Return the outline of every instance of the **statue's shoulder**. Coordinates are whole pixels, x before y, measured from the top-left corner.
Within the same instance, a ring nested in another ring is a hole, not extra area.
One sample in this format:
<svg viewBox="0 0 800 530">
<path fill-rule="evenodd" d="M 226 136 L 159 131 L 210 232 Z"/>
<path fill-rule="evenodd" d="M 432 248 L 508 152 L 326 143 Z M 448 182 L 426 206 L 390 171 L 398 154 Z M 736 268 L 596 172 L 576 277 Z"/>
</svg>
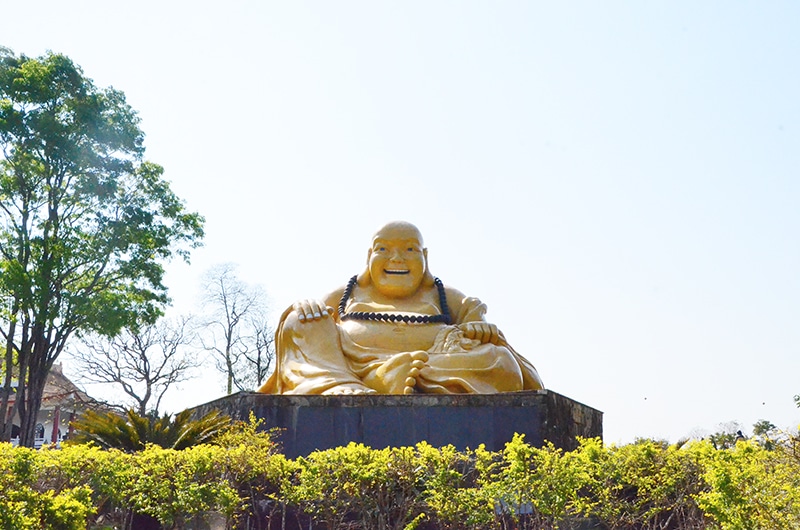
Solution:
<svg viewBox="0 0 800 530">
<path fill-rule="evenodd" d="M 459 290 L 451 286 L 445 285 L 445 292 L 447 303 L 452 313 L 458 313 L 467 298 L 465 294 Z"/>
<path fill-rule="evenodd" d="M 484 315 L 486 311 L 486 306 L 477 298 L 466 295 L 458 289 L 445 285 L 445 292 L 448 306 L 455 323 L 460 323 L 470 321 L 480 321 L 484 319 Z"/>
<path fill-rule="evenodd" d="M 456 301 L 460 303 L 466 297 L 463 292 L 453 287 L 448 285 L 444 285 L 445 293 L 449 304 L 451 301 L 456 302 Z"/>
<path fill-rule="evenodd" d="M 344 293 L 347 286 L 341 286 L 324 296 L 323 300 L 329 307 L 337 308 Z"/>
</svg>

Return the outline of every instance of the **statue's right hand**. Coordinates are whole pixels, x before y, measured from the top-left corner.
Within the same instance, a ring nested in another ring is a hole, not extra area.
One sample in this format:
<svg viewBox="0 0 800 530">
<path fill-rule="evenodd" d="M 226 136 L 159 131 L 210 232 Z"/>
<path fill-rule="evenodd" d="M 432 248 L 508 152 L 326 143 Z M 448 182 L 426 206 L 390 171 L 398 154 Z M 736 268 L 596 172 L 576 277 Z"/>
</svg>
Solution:
<svg viewBox="0 0 800 530">
<path fill-rule="evenodd" d="M 296 302 L 292 306 L 297 315 L 299 322 L 315 321 L 329 316 L 330 311 L 326 304 L 320 301 L 311 299 L 307 299 Z"/>
</svg>

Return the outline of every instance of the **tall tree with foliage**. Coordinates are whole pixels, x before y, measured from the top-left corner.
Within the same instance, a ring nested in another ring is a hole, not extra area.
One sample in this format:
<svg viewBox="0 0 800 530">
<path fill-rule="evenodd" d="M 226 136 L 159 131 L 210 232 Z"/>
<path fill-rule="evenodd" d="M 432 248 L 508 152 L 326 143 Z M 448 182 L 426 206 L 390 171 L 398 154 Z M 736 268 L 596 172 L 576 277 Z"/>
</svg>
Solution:
<svg viewBox="0 0 800 530">
<path fill-rule="evenodd" d="M 188 251 L 202 239 L 202 216 L 186 210 L 182 201 L 172 192 L 160 166 L 144 160 L 143 135 L 136 112 L 127 104 L 123 93 L 112 88 L 98 88 L 67 56 L 51 53 L 32 59 L 0 48 L 0 300 L 0 332 L 4 341 L 3 384 L 0 424 L 0 439 L 9 439 L 14 412 L 20 415 L 20 444 L 31 446 L 47 373 L 73 334 L 90 331 L 113 337 L 122 328 L 156 320 L 168 299 L 163 280 L 163 263 L 177 254 L 188 260 Z M 12 411 L 8 407 L 15 377 L 19 382 Z"/>
</svg>

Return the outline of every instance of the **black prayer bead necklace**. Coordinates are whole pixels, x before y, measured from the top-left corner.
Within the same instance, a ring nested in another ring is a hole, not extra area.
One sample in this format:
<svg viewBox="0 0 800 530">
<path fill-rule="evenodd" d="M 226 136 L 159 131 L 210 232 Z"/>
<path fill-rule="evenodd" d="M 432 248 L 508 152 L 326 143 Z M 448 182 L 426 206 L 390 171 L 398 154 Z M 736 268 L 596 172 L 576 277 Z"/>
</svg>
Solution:
<svg viewBox="0 0 800 530">
<path fill-rule="evenodd" d="M 341 320 L 361 320 L 385 322 L 393 322 L 416 323 L 424 324 L 431 323 L 441 323 L 450 324 L 451 320 L 444 287 L 442 282 L 438 277 L 434 277 L 434 282 L 438 291 L 441 310 L 441 314 L 437 315 L 402 315 L 389 313 L 369 312 L 345 312 L 346 305 L 351 296 L 357 281 L 357 276 L 353 276 L 349 281 L 344 291 L 338 307 L 338 311 Z"/>
</svg>

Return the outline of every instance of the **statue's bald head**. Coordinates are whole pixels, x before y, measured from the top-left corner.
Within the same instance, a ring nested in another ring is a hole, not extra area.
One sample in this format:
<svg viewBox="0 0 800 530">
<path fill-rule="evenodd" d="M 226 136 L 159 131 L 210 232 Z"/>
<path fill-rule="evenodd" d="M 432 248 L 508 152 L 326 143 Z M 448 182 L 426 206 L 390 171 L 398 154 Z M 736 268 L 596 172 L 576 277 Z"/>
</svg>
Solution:
<svg viewBox="0 0 800 530">
<path fill-rule="evenodd" d="M 413 294 L 421 286 L 430 287 L 433 283 L 433 278 L 427 267 L 427 250 L 424 246 L 422 235 L 416 226 L 406 221 L 391 221 L 377 230 L 372 239 L 372 245 L 368 253 L 367 268 L 358 278 L 359 285 L 363 287 L 372 284 L 389 296 L 407 296 Z"/>
<path fill-rule="evenodd" d="M 377 239 L 416 239 L 420 247 L 424 249 L 424 243 L 420 230 L 414 225 L 405 221 L 391 221 L 380 228 L 373 236 L 373 242 Z"/>
</svg>

